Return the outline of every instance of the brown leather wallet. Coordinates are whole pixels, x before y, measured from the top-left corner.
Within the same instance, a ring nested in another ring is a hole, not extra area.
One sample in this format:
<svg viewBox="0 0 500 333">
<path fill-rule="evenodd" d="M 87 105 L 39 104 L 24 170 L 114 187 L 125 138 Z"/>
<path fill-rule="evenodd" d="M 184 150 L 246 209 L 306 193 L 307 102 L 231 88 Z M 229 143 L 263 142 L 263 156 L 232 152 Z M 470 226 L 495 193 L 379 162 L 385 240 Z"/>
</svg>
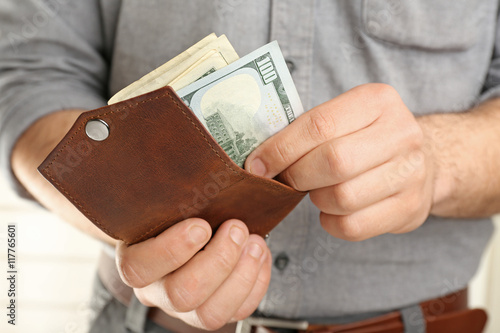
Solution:
<svg viewBox="0 0 500 333">
<path fill-rule="evenodd" d="M 157 235 L 175 223 L 190 217 L 198 217 L 207 220 L 214 229 L 227 219 L 236 218 L 245 222 L 251 232 L 264 236 L 273 228 L 298 204 L 305 194 L 275 180 L 252 175 L 234 163 L 195 116 L 169 86 L 119 103 L 82 113 L 68 133 L 37 169 L 50 182 L 88 218 L 97 226 L 113 238 L 122 240 L 128 244 L 136 243 Z M 88 122 L 97 119 L 103 121 L 109 129 L 109 136 L 101 141 L 95 141 L 88 136 L 85 129 Z"/>
</svg>

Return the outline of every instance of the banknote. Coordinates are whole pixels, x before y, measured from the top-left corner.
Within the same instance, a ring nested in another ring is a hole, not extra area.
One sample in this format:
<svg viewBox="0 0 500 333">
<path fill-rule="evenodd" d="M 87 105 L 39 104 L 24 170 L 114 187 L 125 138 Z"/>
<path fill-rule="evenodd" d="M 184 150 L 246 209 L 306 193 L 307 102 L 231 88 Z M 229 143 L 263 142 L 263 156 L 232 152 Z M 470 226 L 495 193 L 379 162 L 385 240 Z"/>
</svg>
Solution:
<svg viewBox="0 0 500 333">
<path fill-rule="evenodd" d="M 195 114 L 219 144 L 237 165 L 243 166 L 246 157 L 262 142 L 288 125 L 304 112 L 300 99 L 278 44 L 274 41 L 256 50 L 236 61 L 200 79 L 176 92 Z"/>
<path fill-rule="evenodd" d="M 177 90 L 191 83 L 204 76 L 230 64 L 240 58 L 224 34 L 218 37 L 212 33 L 185 51 L 135 82 L 126 87 L 117 93 L 109 100 L 108 104 L 112 104 L 147 93 L 168 85 Z"/>
</svg>

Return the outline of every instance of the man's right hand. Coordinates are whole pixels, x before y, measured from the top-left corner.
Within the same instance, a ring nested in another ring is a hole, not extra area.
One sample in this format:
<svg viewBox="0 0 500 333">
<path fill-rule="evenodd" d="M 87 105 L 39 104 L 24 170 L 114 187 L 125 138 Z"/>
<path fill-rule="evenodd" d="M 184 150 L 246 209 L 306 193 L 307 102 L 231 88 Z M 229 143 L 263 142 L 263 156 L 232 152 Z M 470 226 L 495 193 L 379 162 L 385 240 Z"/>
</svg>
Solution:
<svg viewBox="0 0 500 333">
<path fill-rule="evenodd" d="M 211 240 L 211 226 L 203 219 L 191 218 L 178 223 L 166 230 L 156 237 L 134 245 L 128 246 L 122 242 L 117 243 L 117 266 L 123 281 L 134 289 L 136 296 L 144 305 L 158 307 L 170 315 L 178 318 L 193 326 L 209 330 L 218 329 L 227 323 L 243 319 L 252 314 L 266 293 L 269 284 L 271 272 L 271 254 L 263 238 L 257 235 L 249 235 L 248 229 L 244 223 L 238 220 L 228 220 L 221 225 Z"/>
</svg>

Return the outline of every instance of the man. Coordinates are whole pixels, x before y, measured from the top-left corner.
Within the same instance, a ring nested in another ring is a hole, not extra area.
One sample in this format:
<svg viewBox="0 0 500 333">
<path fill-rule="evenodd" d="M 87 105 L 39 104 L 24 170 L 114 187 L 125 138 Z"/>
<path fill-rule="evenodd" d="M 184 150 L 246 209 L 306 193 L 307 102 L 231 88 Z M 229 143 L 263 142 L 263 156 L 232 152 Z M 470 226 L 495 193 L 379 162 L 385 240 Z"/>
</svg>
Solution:
<svg viewBox="0 0 500 333">
<path fill-rule="evenodd" d="M 275 39 L 279 41 L 307 113 L 256 149 L 248 158 L 244 168 L 257 175 L 273 177 L 311 194 L 265 240 L 249 233 L 242 221 L 228 220 L 213 235 L 206 220 L 190 219 L 180 222 L 157 237 L 132 246 L 116 243 L 117 264 L 122 280 L 134 290 L 137 300 L 195 327 L 213 330 L 249 316 L 259 307 L 255 315 L 333 323 L 359 321 L 464 289 L 473 274 L 492 229 L 488 216 L 500 211 L 500 146 L 495 143 L 500 139 L 500 91 L 495 43 L 498 3 L 492 0 L 455 2 L 452 7 L 445 1 L 404 2 L 379 0 L 363 1 L 171 1 L 56 1 L 10 1 L 0 4 L 2 38 L 0 46 L 1 132 L 3 170 L 19 188 L 74 225 L 111 244 L 115 244 L 77 211 L 35 171 L 38 166 L 82 111 L 102 106 L 109 96 L 179 53 L 210 32 L 225 33 L 241 55 Z M 146 319 L 146 311 L 131 298 L 128 310 L 117 302 L 110 300 L 94 324 L 93 331 L 165 331 Z"/>
</svg>

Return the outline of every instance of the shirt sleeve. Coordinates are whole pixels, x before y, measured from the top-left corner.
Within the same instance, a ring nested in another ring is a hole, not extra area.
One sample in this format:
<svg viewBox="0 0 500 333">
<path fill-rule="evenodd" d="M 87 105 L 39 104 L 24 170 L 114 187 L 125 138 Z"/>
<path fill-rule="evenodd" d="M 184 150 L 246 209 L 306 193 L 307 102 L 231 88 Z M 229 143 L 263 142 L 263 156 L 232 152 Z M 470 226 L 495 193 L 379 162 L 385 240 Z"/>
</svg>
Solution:
<svg viewBox="0 0 500 333">
<path fill-rule="evenodd" d="M 19 136 L 37 119 L 52 112 L 67 109 L 93 109 L 105 104 L 108 68 L 104 55 L 103 35 L 99 1 L 95 0 L 80 1 L 76 0 L 1 0 L 0 6 L 0 170 L 12 186 L 21 196 L 29 197 L 28 193 L 24 190 L 13 174 L 10 164 L 11 151 Z"/>
<path fill-rule="evenodd" d="M 496 32 L 494 50 L 491 61 L 486 80 L 484 84 L 483 91 L 479 98 L 479 102 L 483 102 L 489 99 L 494 98 L 500 97 L 500 11 L 497 20 Z"/>
</svg>

